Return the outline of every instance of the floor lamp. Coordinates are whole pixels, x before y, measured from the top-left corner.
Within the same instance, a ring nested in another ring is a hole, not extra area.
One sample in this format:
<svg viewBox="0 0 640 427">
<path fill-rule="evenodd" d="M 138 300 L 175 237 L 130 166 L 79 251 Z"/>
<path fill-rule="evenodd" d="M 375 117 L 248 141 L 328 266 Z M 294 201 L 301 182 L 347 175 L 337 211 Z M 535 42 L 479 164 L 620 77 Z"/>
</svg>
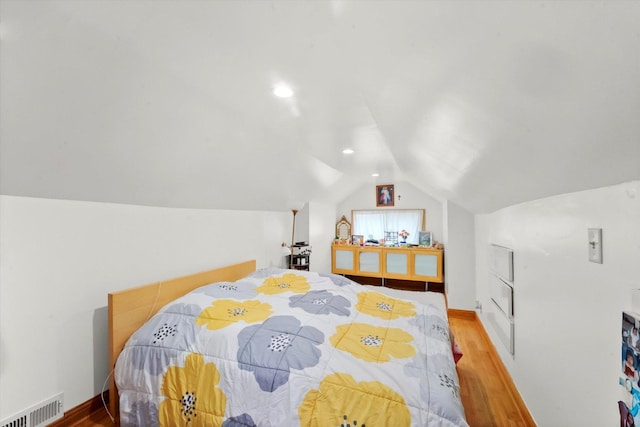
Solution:
<svg viewBox="0 0 640 427">
<path fill-rule="evenodd" d="M 293 269 L 293 250 L 295 235 L 295 223 L 296 215 L 299 211 L 295 209 L 292 209 L 293 217 L 292 235 L 291 242 L 291 248 L 290 246 L 291 252 L 289 266 L 290 269 Z"/>
</svg>

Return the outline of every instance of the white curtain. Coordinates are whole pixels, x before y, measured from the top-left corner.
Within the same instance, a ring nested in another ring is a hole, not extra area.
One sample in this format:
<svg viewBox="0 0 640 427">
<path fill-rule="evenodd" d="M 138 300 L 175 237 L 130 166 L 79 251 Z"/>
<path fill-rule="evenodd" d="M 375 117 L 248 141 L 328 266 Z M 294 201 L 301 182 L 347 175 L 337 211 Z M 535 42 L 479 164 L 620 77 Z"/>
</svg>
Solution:
<svg viewBox="0 0 640 427">
<path fill-rule="evenodd" d="M 418 236 L 419 232 L 422 228 L 423 218 L 423 210 L 396 210 L 374 211 L 357 211 L 353 210 L 353 234 L 364 236 L 365 240 L 370 239 L 379 240 L 384 238 L 384 232 L 399 232 L 404 229 L 409 232 L 407 243 L 418 244 Z"/>
</svg>

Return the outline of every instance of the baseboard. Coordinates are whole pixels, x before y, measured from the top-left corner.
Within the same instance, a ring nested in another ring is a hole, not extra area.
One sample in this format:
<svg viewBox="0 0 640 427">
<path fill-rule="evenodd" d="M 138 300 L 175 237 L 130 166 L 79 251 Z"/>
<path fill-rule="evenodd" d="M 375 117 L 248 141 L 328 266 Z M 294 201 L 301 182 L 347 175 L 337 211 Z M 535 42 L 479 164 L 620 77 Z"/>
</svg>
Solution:
<svg viewBox="0 0 640 427">
<path fill-rule="evenodd" d="M 448 308 L 447 311 L 448 316 L 468 320 L 473 320 L 477 319 L 477 314 L 475 311 L 471 310 L 465 310 Z"/>
<path fill-rule="evenodd" d="M 108 406 L 109 396 L 108 390 L 101 394 L 103 395 L 98 395 L 75 407 L 65 411 L 63 418 L 62 418 L 52 423 L 47 427 L 70 427 L 88 419 L 92 414 L 104 407 L 103 398 Z"/>
</svg>

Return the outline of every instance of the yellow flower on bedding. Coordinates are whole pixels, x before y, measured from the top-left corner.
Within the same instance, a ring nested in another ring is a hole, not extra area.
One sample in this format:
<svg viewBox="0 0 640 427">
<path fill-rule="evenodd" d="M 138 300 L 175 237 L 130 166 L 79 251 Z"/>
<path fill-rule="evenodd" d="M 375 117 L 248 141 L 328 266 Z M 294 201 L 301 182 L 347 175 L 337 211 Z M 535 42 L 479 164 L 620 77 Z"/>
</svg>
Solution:
<svg viewBox="0 0 640 427">
<path fill-rule="evenodd" d="M 193 353 L 186 357 L 184 367 L 170 366 L 164 376 L 162 384 L 162 393 L 165 398 L 160 404 L 158 410 L 158 421 L 161 426 L 187 426 L 191 427 L 221 425 L 223 421 L 226 407 L 226 397 L 222 390 L 217 386 L 220 380 L 220 374 L 214 363 L 205 363 L 202 355 Z"/>
<path fill-rule="evenodd" d="M 310 290 L 310 286 L 307 280 L 304 276 L 290 273 L 287 273 L 279 277 L 274 276 L 266 278 L 262 285 L 256 289 L 257 292 L 272 295 L 286 292 L 305 293 Z"/>
<path fill-rule="evenodd" d="M 235 322 L 243 321 L 247 323 L 254 323 L 262 321 L 268 318 L 273 312 L 271 305 L 267 303 L 262 303 L 257 300 L 238 301 L 225 299 L 216 300 L 208 307 L 200 313 L 194 322 L 200 326 L 204 325 L 211 330 L 216 330 L 224 328 Z"/>
<path fill-rule="evenodd" d="M 394 328 L 378 327 L 362 323 L 354 323 L 352 324 L 345 324 L 337 327 L 336 332 L 330 339 L 333 346 L 338 349 L 348 352 L 357 358 L 367 361 L 380 363 L 389 361 L 393 355 L 394 358 L 405 358 L 414 356 L 416 352 L 415 348 L 410 343 L 414 340 L 412 335 L 398 328 Z"/>
<path fill-rule="evenodd" d="M 395 319 L 401 317 L 411 317 L 416 316 L 415 304 L 392 298 L 377 292 L 360 292 L 358 295 L 358 302 L 356 305 L 356 309 L 363 313 L 385 319 Z"/>
<path fill-rule="evenodd" d="M 403 397 L 387 386 L 377 381 L 356 383 L 351 375 L 344 373 L 330 374 L 322 380 L 318 389 L 309 391 L 298 408 L 298 414 L 300 418 L 300 425 L 307 426 L 342 426 L 346 425 L 359 426 L 378 425 L 400 427 L 409 426 L 411 422 L 410 413 Z"/>
</svg>

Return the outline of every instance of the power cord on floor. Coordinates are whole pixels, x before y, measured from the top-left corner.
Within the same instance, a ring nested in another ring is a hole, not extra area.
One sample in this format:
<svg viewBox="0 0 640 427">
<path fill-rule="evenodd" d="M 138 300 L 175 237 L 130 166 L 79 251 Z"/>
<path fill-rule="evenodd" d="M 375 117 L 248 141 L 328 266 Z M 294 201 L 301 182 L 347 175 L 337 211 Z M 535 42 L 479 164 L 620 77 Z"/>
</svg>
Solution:
<svg viewBox="0 0 640 427">
<path fill-rule="evenodd" d="M 113 368 L 109 374 L 108 374 L 106 379 L 103 385 L 101 396 L 102 402 L 106 412 L 114 425 L 116 424 L 116 421 L 114 417 L 110 412 L 108 408 L 108 406 L 105 400 L 104 395 L 107 383 L 108 383 L 109 379 L 114 372 Z"/>
</svg>

